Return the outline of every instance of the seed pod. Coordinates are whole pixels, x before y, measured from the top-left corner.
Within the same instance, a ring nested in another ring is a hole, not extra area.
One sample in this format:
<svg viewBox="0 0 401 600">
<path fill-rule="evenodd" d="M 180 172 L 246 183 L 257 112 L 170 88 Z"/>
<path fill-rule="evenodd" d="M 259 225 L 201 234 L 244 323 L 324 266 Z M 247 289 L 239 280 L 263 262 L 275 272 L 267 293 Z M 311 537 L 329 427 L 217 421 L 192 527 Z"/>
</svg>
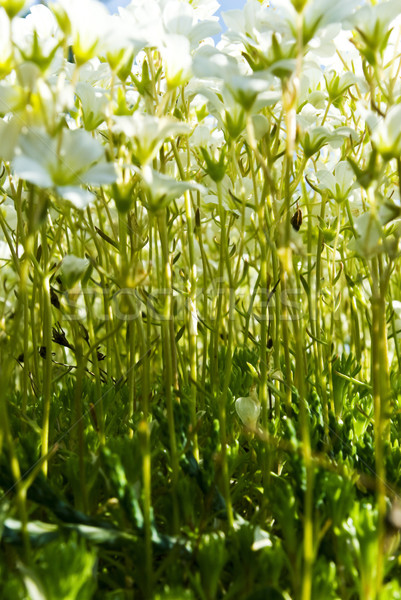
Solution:
<svg viewBox="0 0 401 600">
<path fill-rule="evenodd" d="M 100 346 L 97 349 L 96 353 L 97 355 L 97 359 L 99 362 L 104 360 L 106 357 L 106 355 L 104 354 L 99 350 Z"/>
<path fill-rule="evenodd" d="M 247 397 L 241 397 L 236 399 L 235 404 L 235 408 L 238 415 L 244 426 L 250 429 L 256 429 L 257 424 L 261 409 L 256 393 Z"/>
<path fill-rule="evenodd" d="M 388 510 L 385 519 L 385 524 L 388 531 L 394 533 L 401 530 L 401 504 L 396 499 Z"/>
<path fill-rule="evenodd" d="M 302 224 L 302 213 L 301 209 L 298 208 L 295 212 L 291 219 L 291 224 L 294 230 L 299 231 Z"/>
<path fill-rule="evenodd" d="M 67 339 L 64 331 L 58 323 L 58 328 L 54 327 L 52 329 L 52 338 L 53 342 L 61 346 L 67 347 L 71 349 L 74 349 L 72 345 L 69 343 Z"/>
<path fill-rule="evenodd" d="M 59 299 L 53 287 L 51 287 L 50 290 L 50 294 L 51 304 L 56 308 L 60 310 L 61 310 L 61 307 Z"/>
</svg>

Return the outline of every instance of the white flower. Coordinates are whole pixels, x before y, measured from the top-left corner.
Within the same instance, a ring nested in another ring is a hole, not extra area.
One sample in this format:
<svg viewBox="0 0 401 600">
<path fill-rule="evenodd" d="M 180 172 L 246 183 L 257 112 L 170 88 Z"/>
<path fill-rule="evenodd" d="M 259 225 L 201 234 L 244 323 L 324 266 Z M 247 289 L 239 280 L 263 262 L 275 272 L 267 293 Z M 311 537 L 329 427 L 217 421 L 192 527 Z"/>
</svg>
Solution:
<svg viewBox="0 0 401 600">
<path fill-rule="evenodd" d="M 195 49 L 201 41 L 208 37 L 212 37 L 220 32 L 220 27 L 216 19 L 209 19 L 203 18 L 199 23 L 196 13 L 196 9 L 190 4 L 184 3 L 179 0 L 169 0 L 163 11 L 163 21 L 166 33 L 169 34 L 184 36 L 188 39 L 191 49 Z"/>
<path fill-rule="evenodd" d="M 0 119 L 0 158 L 3 160 L 10 161 L 14 156 L 15 150 L 18 140 L 19 135 L 22 127 L 22 123 L 18 117 L 13 117 L 11 120 Z"/>
<path fill-rule="evenodd" d="M 160 173 L 149 166 L 145 166 L 142 170 L 135 169 L 143 178 L 147 192 L 148 198 L 148 208 L 153 211 L 157 211 L 167 206 L 173 200 L 178 198 L 183 195 L 185 191 L 192 189 L 204 192 L 204 187 L 194 182 L 186 181 L 179 181 L 167 175 Z"/>
<path fill-rule="evenodd" d="M 355 184 L 355 175 L 349 163 L 345 161 L 340 161 L 334 169 L 334 174 L 327 170 L 321 170 L 317 172 L 316 176 L 319 182 L 320 189 L 327 190 L 330 198 L 332 198 L 338 202 L 341 202 L 347 198 L 352 189 Z"/>
<path fill-rule="evenodd" d="M 92 185 L 96 186 L 112 183 L 116 178 L 114 165 L 105 161 L 103 146 L 88 133 L 82 130 L 63 130 L 58 137 L 51 137 L 44 131 L 40 129 L 31 129 L 20 137 L 17 150 L 18 154 L 13 162 L 13 168 L 18 176 L 42 188 L 54 188 L 60 196 L 69 201 L 77 208 L 83 209 L 93 199 L 93 195 L 86 189 L 82 189 L 81 185 L 87 186 Z"/>
<path fill-rule="evenodd" d="M 54 15 L 46 6 L 39 5 L 37 6 L 32 6 L 28 15 L 22 19 L 14 19 L 13 24 L 13 36 L 16 44 L 24 60 L 33 62 L 43 71 L 47 69 L 52 62 L 61 43 L 62 34 L 58 26 L 57 21 Z"/>
<path fill-rule="evenodd" d="M 243 9 L 239 9 L 229 10 L 223 13 L 222 17 L 229 31 L 225 35 L 230 40 L 235 42 L 240 41 L 246 44 L 251 43 L 259 46 L 262 52 L 266 52 L 272 36 L 266 35 L 273 30 L 278 33 L 283 33 L 288 31 L 288 25 L 282 20 L 277 18 L 275 10 L 269 9 L 261 4 L 258 0 L 248 0 Z"/>
<path fill-rule="evenodd" d="M 17 213 L 13 202 L 10 197 L 6 197 L 6 200 L 0 205 L 0 209 L 2 213 L 2 215 L 10 230 L 15 231 L 17 227 L 18 219 Z"/>
<path fill-rule="evenodd" d="M 348 19 L 350 26 L 363 34 L 361 48 L 365 55 L 365 45 L 368 52 L 366 55 L 368 59 L 372 58 L 374 53 L 383 49 L 390 29 L 390 24 L 400 13 L 400 5 L 399 0 L 381 1 L 376 5 L 366 5 L 361 7 L 353 16 Z"/>
<path fill-rule="evenodd" d="M 119 14 L 131 29 L 132 31 L 139 32 L 144 37 L 147 45 L 157 47 L 163 35 L 164 31 L 162 20 L 162 10 L 157 0 L 134 0 L 126 7 L 119 7 Z"/>
<path fill-rule="evenodd" d="M 301 138 L 300 143 L 304 150 L 305 156 L 309 158 L 316 153 L 324 146 L 329 142 L 330 137 L 330 133 L 327 128 L 321 127 L 311 127 L 306 130 Z"/>
<path fill-rule="evenodd" d="M 239 75 L 234 75 L 226 80 L 226 84 L 235 101 L 247 111 L 250 111 L 256 100 L 257 96 L 263 92 L 267 91 L 271 83 L 271 78 L 266 74 L 263 73 L 257 76 L 253 75 L 249 76 Z"/>
<path fill-rule="evenodd" d="M 145 164 L 153 159 L 164 142 L 166 138 L 182 134 L 187 134 L 191 132 L 191 128 L 187 124 L 168 117 L 157 118 L 149 115 L 144 115 L 136 112 L 131 116 L 118 116 L 114 117 L 113 131 L 119 133 L 124 133 L 129 138 L 132 143 L 135 156 L 141 164 Z"/>
<path fill-rule="evenodd" d="M 235 76 L 240 74 L 239 68 L 236 59 L 228 54 L 208 45 L 203 45 L 194 53 L 193 62 L 193 69 L 195 76 L 201 79 L 204 78 L 211 78 L 220 79 L 223 77 Z"/>
<path fill-rule="evenodd" d="M 107 10 L 101 3 L 94 0 L 58 0 L 57 4 L 53 3 L 51 6 L 61 28 L 66 34 L 70 34 L 72 46 L 76 63 L 81 65 L 96 56 L 98 50 L 107 30 L 110 16 Z"/>
<path fill-rule="evenodd" d="M 207 19 L 212 18 L 215 13 L 219 10 L 220 6 L 218 0 L 192 0 L 191 4 L 194 9 L 196 15 L 199 20 L 203 20 Z"/>
<path fill-rule="evenodd" d="M 91 131 L 95 129 L 104 121 L 106 109 L 108 101 L 105 91 L 100 88 L 96 88 L 85 82 L 79 82 L 76 87 L 76 94 L 81 102 L 83 122 L 86 130 Z"/>
<path fill-rule="evenodd" d="M 190 52 L 190 45 L 189 41 L 185 36 L 179 35 L 169 35 L 164 38 L 163 44 L 159 46 L 165 67 L 165 71 L 168 88 L 171 89 L 185 84 L 189 79 L 191 74 L 192 58 Z"/>
<path fill-rule="evenodd" d="M 354 251 L 365 258 L 370 258 L 379 252 L 383 235 L 383 231 L 377 218 L 373 215 L 371 211 L 367 211 L 354 220 L 354 227 L 357 235 L 349 242 L 348 247 L 349 250 Z"/>
<path fill-rule="evenodd" d="M 100 45 L 100 50 L 106 57 L 111 69 L 116 70 L 126 62 L 132 61 L 132 59 L 146 44 L 146 37 L 142 34 L 141 30 L 133 29 L 128 21 L 117 15 L 109 16 L 105 33 Z"/>
<path fill-rule="evenodd" d="M 4 115 L 13 111 L 19 107 L 22 102 L 23 92 L 22 88 L 15 83 L 7 83 L 4 81 L 0 81 L 0 114 Z"/>
<path fill-rule="evenodd" d="M 341 23 L 351 15 L 359 3 L 359 0 L 336 0 L 334 3 L 333 0 L 309 0 L 306 5 L 303 15 L 304 21 L 304 29 L 311 40 L 317 31 L 334 23 Z"/>
<path fill-rule="evenodd" d="M 373 132 L 372 141 L 385 160 L 389 160 L 392 158 L 401 158 L 401 104 L 391 107 L 384 119 L 381 120 Z"/>
<path fill-rule="evenodd" d="M 0 8 L 0 75 L 5 75 L 9 73 L 11 69 L 12 65 L 12 47 L 10 37 L 10 25 L 9 20 L 3 8 Z"/>
</svg>

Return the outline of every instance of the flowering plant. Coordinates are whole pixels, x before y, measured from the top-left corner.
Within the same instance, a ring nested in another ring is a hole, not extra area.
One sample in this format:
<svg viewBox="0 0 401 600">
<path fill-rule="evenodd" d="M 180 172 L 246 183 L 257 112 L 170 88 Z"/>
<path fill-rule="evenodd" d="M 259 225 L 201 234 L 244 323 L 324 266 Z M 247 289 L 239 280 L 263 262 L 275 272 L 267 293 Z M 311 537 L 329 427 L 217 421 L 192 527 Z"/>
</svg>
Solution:
<svg viewBox="0 0 401 600">
<path fill-rule="evenodd" d="M 13 492 L 17 502 L 0 506 L 1 553 L 15 545 L 0 571 L 7 597 L 76 598 L 135 596 L 139 598 L 359 598 L 367 600 L 401 597 L 397 559 L 400 399 L 401 107 L 400 56 L 401 16 L 398 0 L 371 2 L 359 0 L 247 0 L 245 6 L 222 14 L 226 28 L 220 39 L 216 0 L 133 0 L 112 17 L 97 0 L 58 0 L 28 9 L 26 1 L 0 0 L 0 486 L 5 501 Z"/>
</svg>

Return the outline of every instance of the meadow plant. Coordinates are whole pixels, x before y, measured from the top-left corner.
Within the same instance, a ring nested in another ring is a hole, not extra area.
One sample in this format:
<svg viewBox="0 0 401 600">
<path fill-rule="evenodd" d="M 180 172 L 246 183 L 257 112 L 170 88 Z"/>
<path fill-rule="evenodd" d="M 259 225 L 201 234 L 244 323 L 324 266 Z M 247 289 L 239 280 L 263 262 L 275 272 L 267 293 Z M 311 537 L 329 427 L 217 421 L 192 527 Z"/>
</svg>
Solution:
<svg viewBox="0 0 401 600">
<path fill-rule="evenodd" d="M 222 14 L 227 29 L 219 41 L 216 0 L 134 0 L 113 17 L 95 0 L 60 0 L 28 9 L 25 1 L 0 0 L 0 536 L 0 589 L 2 598 L 179 598 L 255 600 L 259 598 L 379 600 L 401 598 L 399 547 L 400 516 L 401 264 L 401 12 L 398 0 L 248 0 L 243 8 Z"/>
</svg>

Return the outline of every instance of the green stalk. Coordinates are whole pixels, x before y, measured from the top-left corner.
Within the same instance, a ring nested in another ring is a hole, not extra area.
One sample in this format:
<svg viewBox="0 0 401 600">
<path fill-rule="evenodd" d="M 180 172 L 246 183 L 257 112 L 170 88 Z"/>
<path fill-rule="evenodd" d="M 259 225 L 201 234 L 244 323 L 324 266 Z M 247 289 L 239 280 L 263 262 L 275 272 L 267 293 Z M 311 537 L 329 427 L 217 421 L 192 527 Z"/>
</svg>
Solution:
<svg viewBox="0 0 401 600">
<path fill-rule="evenodd" d="M 197 280 L 197 272 L 194 241 L 194 226 L 190 191 L 186 191 L 184 195 L 185 205 L 186 225 L 186 233 L 189 251 L 190 275 L 189 281 L 188 298 L 189 305 L 187 327 L 188 325 L 189 339 L 190 385 L 191 392 L 190 401 L 190 417 L 192 429 L 193 452 L 196 460 L 199 460 L 198 438 L 196 430 L 197 390 L 197 307 L 196 302 Z M 175 159 L 182 180 L 185 180 L 185 174 L 175 142 L 171 142 Z"/>
<path fill-rule="evenodd" d="M 79 508 L 86 512 L 88 508 L 87 488 L 85 464 L 85 446 L 84 429 L 83 404 L 83 382 L 85 374 L 86 364 L 86 359 L 83 352 L 82 338 L 79 332 L 76 322 L 72 322 L 73 328 L 75 353 L 76 363 L 78 367 L 76 371 L 76 377 L 74 391 L 74 416 L 73 427 L 75 427 L 77 432 L 75 437 L 77 442 L 78 450 L 79 477 L 80 485 L 80 490 L 81 496 L 77 498 L 77 503 Z"/>
<path fill-rule="evenodd" d="M 135 327 L 131 317 L 136 308 L 129 295 L 127 304 L 129 305 L 127 328 L 128 342 L 127 363 L 128 391 L 128 404 L 129 408 L 128 415 L 128 421 L 131 422 L 134 414 L 135 404 Z M 129 269 L 127 247 L 127 223 L 122 214 L 119 214 L 119 235 L 121 262 L 121 273 L 120 275 L 123 288 L 132 289 L 130 285 Z M 129 432 L 129 436 L 133 437 L 134 431 L 130 426 Z"/>
<path fill-rule="evenodd" d="M 48 454 L 49 448 L 49 435 L 50 417 L 51 395 L 52 373 L 52 316 L 51 307 L 49 274 L 47 273 L 48 261 L 47 235 L 46 230 L 47 220 L 42 226 L 41 236 L 43 265 L 43 287 L 42 291 L 43 311 L 43 344 L 46 349 L 46 354 L 44 361 L 42 392 L 43 396 L 43 411 L 41 441 L 41 454 L 42 458 Z M 48 464 L 46 459 L 42 466 L 43 473 L 47 476 Z"/>
<path fill-rule="evenodd" d="M 12 359 L 7 352 L 6 358 L 1 361 L 0 378 L 0 455 L 3 455 L 3 444 L 5 443 L 8 453 L 11 474 L 14 481 L 16 493 L 16 503 L 21 522 L 21 533 L 25 558 L 28 563 L 30 560 L 30 554 L 31 548 L 28 530 L 28 514 L 26 500 L 26 495 L 27 489 L 24 485 L 16 448 L 11 429 L 7 404 L 9 397 L 9 382 L 12 376 L 13 368 L 11 364 Z M 19 333 L 19 322 L 16 318 L 14 321 L 14 330 L 10 340 L 10 346 L 15 347 Z"/>
<path fill-rule="evenodd" d="M 103 395 L 101 389 L 100 380 L 101 382 L 99 363 L 97 353 L 97 347 L 94 347 L 92 353 L 93 370 L 95 375 L 96 400 L 95 405 L 96 418 L 98 426 L 98 432 L 100 444 L 103 445 L 106 443 L 105 430 L 105 420 L 103 400 Z M 88 318 L 87 321 L 86 326 L 88 330 L 89 338 L 93 342 L 95 339 L 95 334 L 93 324 L 93 313 L 91 305 L 86 293 L 84 294 Z"/>
<path fill-rule="evenodd" d="M 151 519 L 151 461 L 150 438 L 149 423 L 148 425 L 147 415 L 144 414 L 144 418 L 138 429 L 138 433 L 140 438 L 142 449 L 142 466 L 143 488 L 143 508 L 145 536 L 145 561 L 146 583 L 145 587 L 146 591 L 146 598 L 150 600 L 152 598 L 153 582 L 153 563 L 152 542 Z"/>
<path fill-rule="evenodd" d="M 197 211 L 195 221 L 197 239 L 198 241 L 201 255 L 202 265 L 202 280 L 203 290 L 202 294 L 203 308 L 202 313 L 204 322 L 208 323 L 208 298 L 207 291 L 208 275 L 207 277 L 208 267 L 207 258 L 203 244 L 200 211 L 200 194 L 198 191 L 197 196 Z M 205 389 L 207 366 L 208 338 L 208 329 L 205 325 L 203 328 L 203 341 L 202 364 L 202 368 L 200 380 L 202 389 Z"/>
<path fill-rule="evenodd" d="M 210 380 L 212 393 L 216 398 L 219 388 L 219 356 L 220 332 L 222 317 L 222 310 L 224 290 L 223 290 L 222 286 L 224 279 L 224 268 L 225 258 L 223 242 L 223 236 L 225 236 L 225 232 L 223 232 L 225 225 L 225 215 L 223 212 L 223 222 L 220 221 L 221 232 L 218 280 L 217 299 L 215 311 L 216 317 L 213 326 L 213 330 L 211 336 L 211 345 L 210 358 L 211 362 L 210 369 Z M 222 193 L 218 183 L 217 191 L 219 196 Z M 219 205 L 220 207 L 221 198 L 219 198 Z"/>
<path fill-rule="evenodd" d="M 323 412 L 325 432 L 325 438 L 328 439 L 329 416 L 327 392 L 325 382 L 323 375 L 324 367 L 324 362 L 322 350 L 320 342 L 315 341 L 315 355 L 317 359 L 317 364 L 315 370 L 315 385 L 320 392 L 323 408 Z M 316 266 L 315 291 L 315 330 L 316 340 L 320 340 L 322 333 L 320 302 L 322 270 L 321 265 L 321 259 L 323 240 L 323 234 L 321 226 L 320 228 L 317 243 Z M 321 200 L 320 223 L 324 222 L 327 199 L 327 195 L 323 195 Z"/>
<path fill-rule="evenodd" d="M 224 274 L 224 263 L 226 264 L 229 287 L 228 337 L 225 358 L 225 366 L 222 390 L 218 401 L 220 430 L 221 454 L 222 474 L 225 500 L 226 502 L 227 516 L 229 528 L 233 528 L 233 511 L 230 490 L 230 481 L 227 457 L 227 442 L 226 417 L 227 395 L 231 376 L 231 372 L 233 351 L 233 329 L 235 298 L 235 292 L 233 285 L 230 262 L 228 255 L 227 248 L 228 242 L 226 232 L 226 217 L 222 202 L 222 194 L 221 183 L 218 181 L 217 186 L 221 232 L 220 247 L 220 282 L 222 282 Z M 220 314 L 218 315 L 221 319 L 221 310 L 223 294 L 220 294 L 219 298 Z M 220 328 L 220 319 L 218 319 L 216 331 L 219 332 Z"/>
<path fill-rule="evenodd" d="M 176 534 L 179 528 L 179 514 L 177 494 L 177 489 L 179 473 L 179 459 L 178 455 L 175 430 L 174 411 L 173 385 L 177 378 L 177 374 L 174 371 L 174 361 L 173 356 L 176 356 L 175 341 L 171 336 L 172 314 L 172 272 L 168 247 L 167 220 L 167 212 L 166 209 L 157 214 L 159 233 L 162 251 L 163 265 L 162 289 L 165 296 L 161 325 L 164 350 L 163 356 L 165 381 L 166 403 L 170 445 L 172 476 L 173 520 L 173 530 Z"/>
<path fill-rule="evenodd" d="M 149 419 L 149 396 L 150 392 L 149 373 L 148 344 L 148 334 L 144 328 L 141 314 L 136 321 L 137 327 L 137 331 L 143 360 L 142 397 L 141 406 L 143 413 L 143 418 L 140 423 L 138 428 L 138 432 L 141 443 L 142 455 L 143 498 L 143 508 L 145 539 L 145 553 L 146 583 L 147 597 L 152 598 L 153 580 L 153 564 L 152 541 L 152 529 L 151 508 L 152 504 L 151 495 L 151 453 Z"/>
<path fill-rule="evenodd" d="M 314 472 L 312 460 L 312 453 L 310 437 L 310 422 L 307 407 L 307 395 L 305 383 L 305 379 L 306 367 L 304 353 L 304 339 L 305 335 L 302 320 L 297 320 L 297 315 L 294 315 L 292 322 L 294 331 L 296 368 L 294 376 L 295 380 L 295 385 L 298 391 L 299 397 L 299 410 L 302 445 L 302 450 L 306 473 L 306 486 L 304 500 L 304 526 L 303 549 L 303 568 L 301 596 L 301 600 L 310 600 L 312 592 L 312 582 L 314 555 L 313 512 L 313 492 Z M 293 268 L 296 269 L 295 263 Z"/>
<path fill-rule="evenodd" d="M 284 350 L 285 364 L 285 389 L 284 389 L 288 413 L 290 415 L 292 398 L 292 376 L 290 352 L 290 342 L 288 324 L 289 317 L 288 304 L 288 283 L 290 279 L 290 270 L 291 272 L 290 259 L 291 255 L 290 240 L 291 217 L 290 210 L 290 186 L 291 164 L 291 159 L 287 152 L 285 159 L 285 219 L 284 238 L 283 245 L 280 249 L 281 273 L 281 290 L 284 301 L 281 305 L 281 316 L 280 314 Z"/>
<path fill-rule="evenodd" d="M 196 430 L 197 391 L 197 307 L 196 302 L 197 274 L 193 234 L 193 223 L 189 191 L 185 193 L 185 203 L 187 223 L 187 231 L 190 260 L 189 302 L 190 304 L 188 313 L 189 341 L 189 352 L 191 385 L 191 402 L 190 406 L 192 430 L 193 434 L 193 449 L 196 460 L 199 460 L 199 455 L 198 440 Z"/>
<path fill-rule="evenodd" d="M 386 474 L 384 452 L 384 441 L 389 439 L 390 424 L 389 419 L 389 372 L 387 344 L 386 306 L 385 295 L 387 286 L 381 275 L 379 259 L 375 257 L 371 260 L 372 294 L 371 300 L 372 310 L 371 349 L 371 371 L 374 407 L 375 453 L 375 461 L 378 509 L 378 542 L 376 588 L 377 597 L 379 597 L 383 582 L 384 570 L 385 519 L 386 515 Z"/>
<path fill-rule="evenodd" d="M 28 399 L 29 379 L 29 301 L 27 289 L 28 274 L 29 268 L 29 262 L 28 257 L 31 252 L 32 242 L 32 238 L 25 239 L 25 236 L 21 236 L 25 252 L 24 257 L 21 262 L 15 250 L 13 242 L 3 215 L 0 209 L 0 226 L 6 239 L 11 254 L 15 269 L 19 277 L 19 288 L 20 306 L 23 311 L 24 332 L 23 341 L 23 354 L 24 358 L 23 363 L 22 388 L 22 402 L 21 411 L 23 416 L 26 416 L 26 411 Z M 26 425 L 23 420 L 22 426 L 24 430 Z M 18 236 L 15 244 L 18 249 Z"/>
</svg>

